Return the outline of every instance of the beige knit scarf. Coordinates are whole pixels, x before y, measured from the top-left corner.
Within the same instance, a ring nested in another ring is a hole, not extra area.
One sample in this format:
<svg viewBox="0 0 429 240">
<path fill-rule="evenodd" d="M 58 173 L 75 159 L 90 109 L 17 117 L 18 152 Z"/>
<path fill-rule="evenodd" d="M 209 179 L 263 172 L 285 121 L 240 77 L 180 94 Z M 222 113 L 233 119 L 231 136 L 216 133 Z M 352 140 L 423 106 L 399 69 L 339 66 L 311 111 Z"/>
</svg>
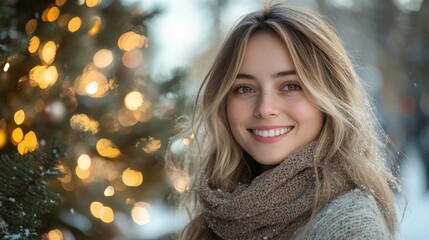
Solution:
<svg viewBox="0 0 429 240">
<path fill-rule="evenodd" d="M 202 169 L 196 181 L 196 189 L 200 197 L 204 216 L 208 226 L 217 236 L 223 239 L 290 239 L 298 228 L 305 224 L 311 214 L 315 193 L 315 178 L 312 167 L 316 143 L 314 140 L 290 155 L 279 165 L 274 168 L 264 172 L 258 176 L 249 184 L 241 184 L 231 192 L 226 192 L 219 189 L 213 189 L 209 184 L 208 178 L 210 174 L 206 169 Z M 333 197 L 337 195 L 343 190 L 335 188 L 332 193 Z"/>
</svg>

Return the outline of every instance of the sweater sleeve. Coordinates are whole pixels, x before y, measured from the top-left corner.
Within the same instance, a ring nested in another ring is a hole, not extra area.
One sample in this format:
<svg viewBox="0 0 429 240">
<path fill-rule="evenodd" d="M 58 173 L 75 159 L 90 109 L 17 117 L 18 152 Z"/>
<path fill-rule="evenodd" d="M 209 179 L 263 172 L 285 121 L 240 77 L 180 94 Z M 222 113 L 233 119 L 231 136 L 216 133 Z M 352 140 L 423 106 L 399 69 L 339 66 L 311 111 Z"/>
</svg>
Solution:
<svg viewBox="0 0 429 240">
<path fill-rule="evenodd" d="M 384 218 L 372 196 L 367 196 L 359 190 L 353 190 L 339 196 L 333 200 L 323 209 L 319 212 L 311 222 L 307 229 L 304 227 L 297 232 L 294 239 L 345 239 L 349 240 L 360 239 L 368 239 L 377 240 L 392 239 L 391 235 Z"/>
</svg>

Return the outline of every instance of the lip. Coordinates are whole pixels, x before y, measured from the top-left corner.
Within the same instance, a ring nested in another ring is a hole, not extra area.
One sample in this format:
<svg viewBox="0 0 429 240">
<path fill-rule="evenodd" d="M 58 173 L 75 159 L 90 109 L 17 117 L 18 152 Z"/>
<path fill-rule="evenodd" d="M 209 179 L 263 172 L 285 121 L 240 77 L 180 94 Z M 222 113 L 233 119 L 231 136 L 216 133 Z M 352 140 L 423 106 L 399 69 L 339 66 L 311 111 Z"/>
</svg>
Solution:
<svg viewBox="0 0 429 240">
<path fill-rule="evenodd" d="M 249 128 L 247 129 L 248 131 L 255 140 L 261 143 L 274 143 L 279 141 L 288 135 L 290 131 L 292 131 L 294 128 L 294 126 L 289 126 L 280 125 L 276 126 L 258 126 L 253 128 Z M 289 132 L 286 133 L 278 136 L 272 137 L 262 137 L 255 134 L 252 130 L 267 130 L 276 129 L 279 128 L 291 128 Z"/>
</svg>

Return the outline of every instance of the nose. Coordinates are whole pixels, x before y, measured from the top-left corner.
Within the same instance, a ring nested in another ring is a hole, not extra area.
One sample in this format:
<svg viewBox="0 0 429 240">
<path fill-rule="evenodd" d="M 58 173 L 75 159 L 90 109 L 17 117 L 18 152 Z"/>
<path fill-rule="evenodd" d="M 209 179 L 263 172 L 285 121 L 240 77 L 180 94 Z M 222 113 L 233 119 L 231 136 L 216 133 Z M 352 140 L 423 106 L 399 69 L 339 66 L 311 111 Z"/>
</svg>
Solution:
<svg viewBox="0 0 429 240">
<path fill-rule="evenodd" d="M 272 94 L 261 94 L 255 107 L 254 114 L 255 117 L 260 118 L 272 118 L 278 115 L 279 114 L 279 110 L 278 105 L 277 107 L 278 102 Z"/>
</svg>

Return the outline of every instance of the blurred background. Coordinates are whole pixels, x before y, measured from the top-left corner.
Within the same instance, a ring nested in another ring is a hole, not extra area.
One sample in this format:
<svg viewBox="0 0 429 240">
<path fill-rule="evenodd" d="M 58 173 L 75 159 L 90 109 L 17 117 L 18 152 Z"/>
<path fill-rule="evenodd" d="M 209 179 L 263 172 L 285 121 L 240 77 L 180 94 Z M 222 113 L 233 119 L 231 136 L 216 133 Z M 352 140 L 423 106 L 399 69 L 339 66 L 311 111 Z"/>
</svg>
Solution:
<svg viewBox="0 0 429 240">
<path fill-rule="evenodd" d="M 64 176 L 47 184 L 52 191 L 61 195 L 64 199 L 46 209 L 47 213 L 40 216 L 40 223 L 27 226 L 7 224 L 8 217 L 24 216 L 37 211 L 37 206 L 20 205 L 20 191 L 4 191 L 0 193 L 0 228 L 3 239 L 25 239 L 29 228 L 33 228 L 44 239 L 170 239 L 173 232 L 183 227 L 187 220 L 185 212 L 174 208 L 175 193 L 185 191 L 189 183 L 187 178 L 164 169 L 164 153 L 169 139 L 174 133 L 174 123 L 194 98 L 199 85 L 209 69 L 217 50 L 234 22 L 243 14 L 261 8 L 264 3 L 260 0 L 42 0 L 37 1 L 15 0 L 3 0 L 0 4 L 0 154 L 18 159 L 1 165 L 0 175 L 20 170 L 19 156 L 30 154 L 37 149 L 52 151 L 49 146 L 55 137 L 68 145 L 67 155 L 59 159 L 58 168 L 64 172 Z M 429 230 L 426 219 L 429 214 L 429 50 L 429 0 L 303 0 L 298 3 L 323 12 L 335 27 L 356 65 L 358 73 L 375 102 L 381 123 L 397 148 L 392 150 L 398 157 L 399 171 L 408 199 L 408 207 L 398 204 L 398 212 L 404 213 L 397 239 L 429 239 Z M 178 144 L 179 149 L 185 149 L 192 139 L 191 135 Z M 15 183 L 14 178 L 0 179 L 6 185 Z M 34 193 L 34 199 L 41 198 Z"/>
</svg>

